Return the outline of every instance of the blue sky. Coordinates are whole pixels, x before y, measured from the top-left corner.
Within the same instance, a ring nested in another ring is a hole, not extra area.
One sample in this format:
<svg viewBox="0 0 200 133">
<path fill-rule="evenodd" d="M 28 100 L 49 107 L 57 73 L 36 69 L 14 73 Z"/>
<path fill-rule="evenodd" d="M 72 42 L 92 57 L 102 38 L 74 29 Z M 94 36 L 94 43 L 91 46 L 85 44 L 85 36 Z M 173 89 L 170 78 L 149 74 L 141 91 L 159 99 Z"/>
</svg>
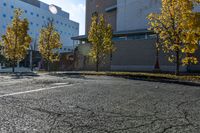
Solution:
<svg viewBox="0 0 200 133">
<path fill-rule="evenodd" d="M 85 0 L 39 0 L 48 4 L 53 4 L 60 7 L 65 11 L 66 11 L 70 13 L 70 19 L 75 21 L 79 23 L 80 23 L 80 33 L 81 35 L 85 34 Z"/>
</svg>

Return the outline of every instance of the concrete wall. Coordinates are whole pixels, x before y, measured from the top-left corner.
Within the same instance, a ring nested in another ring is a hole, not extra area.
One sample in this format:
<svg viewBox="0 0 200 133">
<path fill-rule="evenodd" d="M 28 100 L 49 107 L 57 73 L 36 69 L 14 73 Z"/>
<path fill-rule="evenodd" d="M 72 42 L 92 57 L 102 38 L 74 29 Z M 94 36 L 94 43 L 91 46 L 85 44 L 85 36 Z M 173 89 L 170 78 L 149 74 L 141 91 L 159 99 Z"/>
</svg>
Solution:
<svg viewBox="0 0 200 133">
<path fill-rule="evenodd" d="M 110 12 L 107 13 L 105 10 L 107 8 L 117 4 L 117 0 L 86 0 L 86 10 L 87 8 L 86 13 L 86 34 L 88 33 L 91 23 L 91 18 L 93 13 L 96 12 L 100 14 L 104 14 L 105 20 L 106 18 L 107 23 L 111 24 L 113 27 L 114 32 L 116 29 L 116 11 Z"/>
<path fill-rule="evenodd" d="M 113 54 L 112 64 L 111 65 L 111 70 L 126 71 L 153 71 L 156 61 L 156 53 L 155 44 L 156 40 L 152 39 L 148 39 L 146 40 L 134 40 L 120 41 L 116 41 L 115 44 L 116 50 Z M 168 62 L 166 55 L 160 51 L 159 54 L 159 60 L 160 66 L 162 71 L 174 71 L 175 69 L 175 64 Z M 184 67 L 180 69 L 183 71 L 185 71 L 185 67 Z"/>
<path fill-rule="evenodd" d="M 80 45 L 79 45 L 75 52 L 75 69 L 78 70 L 96 70 L 96 65 L 94 61 L 93 61 L 91 57 L 89 57 L 90 47 L 91 45 L 88 43 Z M 99 65 L 99 69 L 102 70 L 110 70 L 110 55 L 109 55 L 103 60 L 101 60 L 101 63 Z"/>
<path fill-rule="evenodd" d="M 116 50 L 112 55 L 112 60 L 110 60 L 110 55 L 107 56 L 103 63 L 100 64 L 100 70 L 124 71 L 154 71 L 154 67 L 156 62 L 155 40 L 151 39 L 147 39 L 149 40 L 135 40 L 119 41 L 115 41 L 114 45 L 115 45 Z M 75 66 L 76 70 L 95 70 L 95 64 L 92 60 L 88 55 L 90 47 L 90 44 L 81 44 L 83 45 L 79 45 L 78 49 L 76 52 L 76 59 Z M 166 54 L 165 54 L 160 51 L 159 54 L 159 59 L 160 67 L 162 71 L 175 71 L 175 64 L 168 61 L 167 58 Z M 186 67 L 181 67 L 181 71 L 186 71 Z"/>
<path fill-rule="evenodd" d="M 155 13 L 160 11 L 161 4 L 161 0 L 117 0 L 117 31 L 135 30 L 138 29 L 147 29 L 148 25 L 148 22 L 146 18 L 150 13 L 155 12 Z"/>
</svg>

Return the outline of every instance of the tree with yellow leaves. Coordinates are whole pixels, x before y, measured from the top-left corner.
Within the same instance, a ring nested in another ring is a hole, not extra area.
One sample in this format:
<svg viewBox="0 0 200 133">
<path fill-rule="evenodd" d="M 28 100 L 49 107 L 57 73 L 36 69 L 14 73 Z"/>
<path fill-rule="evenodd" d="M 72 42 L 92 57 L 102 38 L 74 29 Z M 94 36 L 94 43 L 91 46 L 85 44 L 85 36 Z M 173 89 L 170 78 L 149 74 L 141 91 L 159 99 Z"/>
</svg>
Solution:
<svg viewBox="0 0 200 133">
<path fill-rule="evenodd" d="M 59 55 L 58 48 L 59 50 L 62 46 L 60 39 L 60 35 L 56 30 L 53 23 L 53 20 L 50 20 L 47 25 L 43 28 L 42 28 L 40 32 L 39 43 L 39 51 L 43 58 L 44 59 L 47 61 L 48 67 L 48 71 L 50 71 L 50 63 L 52 63 L 56 61 L 59 61 Z"/>
<path fill-rule="evenodd" d="M 162 4 L 161 13 L 155 14 L 157 13 L 151 13 L 148 17 L 150 26 L 150 30 L 152 30 L 157 34 L 158 34 L 161 41 L 162 50 L 166 53 L 168 53 L 169 59 L 169 61 L 177 63 L 176 64 L 176 74 L 179 75 L 179 72 L 180 64 L 184 65 L 188 65 L 192 63 L 197 65 L 198 61 L 197 59 L 194 55 L 194 54 L 198 48 L 198 42 L 200 38 L 199 18 L 199 13 L 193 11 L 194 6 L 195 2 L 200 2 L 197 0 L 162 0 Z"/>
<path fill-rule="evenodd" d="M 110 24 L 106 24 L 105 20 L 103 16 L 104 15 L 100 15 L 96 14 L 94 16 L 93 14 L 91 26 L 89 32 L 88 39 L 90 43 L 91 41 L 91 49 L 89 55 L 93 60 L 96 64 L 96 70 L 98 73 L 99 69 L 99 64 L 102 63 L 106 56 L 107 55 L 112 54 L 112 53 L 114 50 L 114 48 L 112 40 L 113 33 L 112 32 L 112 26 Z"/>
<path fill-rule="evenodd" d="M 21 61 L 25 58 L 26 54 L 31 42 L 31 38 L 28 34 L 29 27 L 29 23 L 27 19 L 20 19 L 20 17 L 22 14 L 23 13 L 21 9 L 17 9 L 14 11 L 14 15 L 15 14 L 11 24 L 7 28 L 5 35 L 2 36 L 2 40 L 1 43 L 3 48 L 2 49 L 3 54 L 5 57 L 7 59 L 12 62 L 13 72 L 15 72 L 15 67 L 16 63 Z"/>
</svg>

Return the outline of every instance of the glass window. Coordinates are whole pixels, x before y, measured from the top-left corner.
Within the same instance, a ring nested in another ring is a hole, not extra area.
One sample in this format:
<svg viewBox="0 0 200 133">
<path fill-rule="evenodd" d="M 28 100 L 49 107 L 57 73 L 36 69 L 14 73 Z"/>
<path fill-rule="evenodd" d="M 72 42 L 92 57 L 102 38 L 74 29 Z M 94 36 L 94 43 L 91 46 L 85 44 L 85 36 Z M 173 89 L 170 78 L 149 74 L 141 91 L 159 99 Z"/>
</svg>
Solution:
<svg viewBox="0 0 200 133">
<path fill-rule="evenodd" d="M 6 14 L 3 14 L 3 17 L 6 18 Z"/>
<path fill-rule="evenodd" d="M 8 4 L 4 3 L 2 4 L 5 6 Z"/>
<path fill-rule="evenodd" d="M 12 4 L 11 6 L 12 10 L 14 7 Z"/>
<path fill-rule="evenodd" d="M 32 15 L 35 13 L 31 12 L 31 16 Z"/>
<path fill-rule="evenodd" d="M 145 34 L 137 34 L 133 35 L 130 35 L 126 38 L 129 40 L 135 40 L 146 39 L 146 38 Z"/>
<path fill-rule="evenodd" d="M 157 37 L 157 35 L 155 34 L 148 34 L 147 37 L 149 39 L 156 39 Z"/>
<path fill-rule="evenodd" d="M 127 40 L 127 37 L 126 36 L 123 36 L 119 37 L 114 37 L 113 39 L 114 41 L 118 41 Z"/>
</svg>

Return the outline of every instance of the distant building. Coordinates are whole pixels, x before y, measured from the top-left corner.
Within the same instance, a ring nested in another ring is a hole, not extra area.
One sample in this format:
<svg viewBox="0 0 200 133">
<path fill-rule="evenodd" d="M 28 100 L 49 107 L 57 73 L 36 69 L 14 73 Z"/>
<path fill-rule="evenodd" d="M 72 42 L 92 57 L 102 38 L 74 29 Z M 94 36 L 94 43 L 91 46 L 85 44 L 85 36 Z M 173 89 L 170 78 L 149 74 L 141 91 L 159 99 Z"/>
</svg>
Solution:
<svg viewBox="0 0 200 133">
<path fill-rule="evenodd" d="M 147 18 L 148 14 L 152 13 L 152 12 L 156 13 L 160 12 L 161 4 L 161 0 L 86 0 L 86 35 L 82 36 L 73 37 L 74 40 L 79 40 L 80 44 L 77 50 L 79 54 L 78 58 L 79 58 L 76 65 L 78 69 L 94 70 L 95 66 L 90 60 L 90 58 L 85 54 L 81 51 L 88 51 L 90 45 L 87 41 L 87 37 L 91 22 L 91 18 L 94 13 L 104 14 L 107 23 L 109 23 L 112 25 L 114 33 L 113 38 L 114 44 L 117 49 L 112 55 L 111 58 L 107 58 L 106 63 L 101 66 L 102 70 L 125 71 L 153 71 L 159 64 L 161 71 L 171 71 L 175 70 L 175 66 L 173 63 L 169 63 L 166 56 L 161 52 L 157 53 L 155 46 L 157 38 L 153 32 L 148 30 L 148 22 Z M 200 65 L 196 65 L 191 68 L 200 70 Z M 181 67 L 181 71 L 186 71 L 188 67 Z"/>
<path fill-rule="evenodd" d="M 53 19 L 57 30 L 60 33 L 61 37 L 61 41 L 63 45 L 63 48 L 59 49 L 61 53 L 65 52 L 69 52 L 73 50 L 73 39 L 72 41 L 70 37 L 79 35 L 79 24 L 69 19 L 69 13 L 65 12 L 61 8 L 54 5 L 49 5 L 45 3 L 41 2 L 37 0 L 0 0 L 0 35 L 4 34 L 6 29 L 7 25 L 11 23 L 11 21 L 13 18 L 13 12 L 15 8 L 21 8 L 24 12 L 22 17 L 26 17 L 29 21 L 29 29 L 30 27 L 29 33 L 32 38 L 32 48 L 33 50 L 37 50 L 37 41 L 39 37 L 39 33 L 41 28 L 47 23 L 49 19 Z"/>
</svg>

